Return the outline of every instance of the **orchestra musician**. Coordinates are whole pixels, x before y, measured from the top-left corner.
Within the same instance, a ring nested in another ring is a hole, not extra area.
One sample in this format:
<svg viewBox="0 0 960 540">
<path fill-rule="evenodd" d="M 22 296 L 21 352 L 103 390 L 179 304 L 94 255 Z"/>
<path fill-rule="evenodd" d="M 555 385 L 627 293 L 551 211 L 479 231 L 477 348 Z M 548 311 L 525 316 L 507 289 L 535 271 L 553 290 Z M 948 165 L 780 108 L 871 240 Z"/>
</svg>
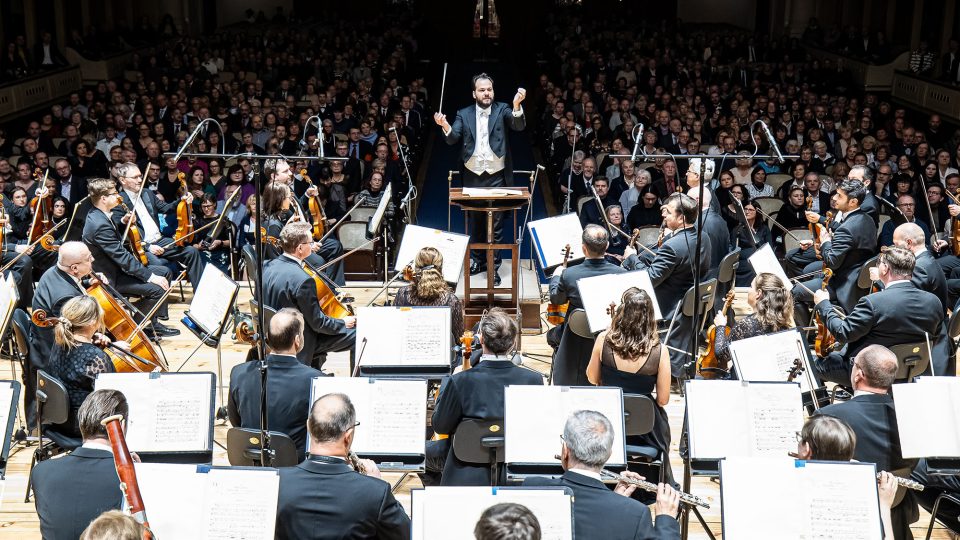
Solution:
<svg viewBox="0 0 960 540">
<path fill-rule="evenodd" d="M 324 313 L 318 301 L 316 281 L 304 271 L 304 261 L 312 252 L 311 226 L 307 223 L 300 221 L 286 224 L 280 232 L 279 241 L 282 254 L 264 265 L 262 280 L 263 286 L 263 300 L 266 305 L 278 310 L 287 307 L 294 307 L 302 313 L 306 324 L 304 331 L 304 346 L 296 356 L 301 362 L 319 370 L 326 360 L 326 352 L 350 351 L 352 363 L 356 334 L 356 318 L 348 315 L 342 319 L 333 318 Z"/>
<path fill-rule="evenodd" d="M 393 304 L 398 307 L 413 306 L 445 306 L 450 308 L 451 316 L 451 345 L 456 344 L 464 333 L 464 315 L 463 302 L 443 279 L 443 255 L 434 247 L 424 247 L 419 250 L 412 264 L 412 282 L 398 290 Z"/>
<path fill-rule="evenodd" d="M 106 428 L 100 423 L 104 419 L 118 414 L 126 418 L 129 411 L 127 400 L 121 392 L 110 389 L 103 389 L 89 393 L 77 412 L 83 444 L 67 455 L 57 459 L 48 459 L 37 463 L 32 472 L 32 478 L 36 510 L 39 518 L 42 537 L 48 540 L 76 540 L 89 523 L 103 512 L 112 509 L 120 509 L 123 497 Z"/>
<path fill-rule="evenodd" d="M 82 238 L 94 256 L 93 267 L 98 273 L 102 273 L 118 292 L 125 295 L 139 296 L 140 300 L 134 304 L 141 312 L 148 313 L 153 306 L 164 297 L 166 291 L 169 287 L 170 270 L 165 266 L 158 264 L 145 265 L 124 247 L 124 239 L 120 238 L 123 224 L 116 223 L 112 218 L 113 209 L 120 203 L 120 197 L 113 181 L 108 179 L 92 179 L 89 184 L 90 195 L 93 206 L 85 221 Z M 179 330 L 161 324 L 157 319 L 166 316 L 166 301 L 154 315 L 151 321 L 151 327 L 146 328 L 147 335 L 162 336 L 170 336 L 179 335 Z"/>
<path fill-rule="evenodd" d="M 938 334 L 942 321 L 942 309 L 939 301 L 934 294 L 916 288 L 911 282 L 915 261 L 914 253 L 902 248 L 892 247 L 886 249 L 880 254 L 877 265 L 877 276 L 884 286 L 883 290 L 862 297 L 845 318 L 838 315 L 826 291 L 817 290 L 814 295 L 817 310 L 830 333 L 836 338 L 837 342 L 847 344 L 845 353 L 834 351 L 815 364 L 821 379 L 843 385 L 849 382 L 853 366 L 851 362 L 863 348 L 873 344 L 889 347 L 899 344 L 932 341 Z"/>
<path fill-rule="evenodd" d="M 731 242 L 731 232 L 723 218 L 720 214 L 719 207 L 715 207 L 713 194 L 709 189 L 705 189 L 700 205 L 702 211 L 698 224 L 702 221 L 703 235 L 708 238 L 711 247 L 710 258 L 710 266 L 706 274 L 706 279 L 717 277 L 720 264 L 727 253 Z M 699 190 L 691 190 L 688 194 L 696 201 L 699 196 Z M 758 246 L 762 243 L 758 240 Z M 741 253 L 741 261 L 743 256 Z"/>
<path fill-rule="evenodd" d="M 739 248 L 739 263 L 736 270 L 735 286 L 740 287 L 748 286 L 756 275 L 749 260 L 754 253 L 764 245 L 768 244 L 772 245 L 772 234 L 765 220 L 758 214 L 758 203 L 750 199 L 743 204 L 744 216 L 747 220 L 741 223 L 731 233 L 733 248 Z"/>
<path fill-rule="evenodd" d="M 4 194 L 0 194 L 0 202 L 3 208 L 3 213 L 0 217 L 0 226 L 4 230 L 2 246 L 2 256 L 0 256 L 0 265 L 5 266 L 19 256 L 8 271 L 13 277 L 17 285 L 20 297 L 19 306 L 24 307 L 31 305 L 34 292 L 33 285 L 33 260 L 31 255 L 37 248 L 28 246 L 23 240 L 13 233 L 15 224 L 22 222 L 28 222 L 31 218 L 29 205 L 15 205 L 11 198 Z M 24 251 L 28 252 L 21 256 Z"/>
<path fill-rule="evenodd" d="M 577 283 L 581 279 L 596 276 L 625 273 L 624 269 L 607 261 L 604 256 L 608 248 L 608 231 L 602 227 L 592 224 L 585 227 L 581 237 L 582 249 L 585 258 L 580 264 L 566 268 L 558 266 L 551 277 L 549 287 L 551 303 L 559 305 L 569 302 L 568 313 L 584 307 Z M 558 385 L 586 385 L 585 366 L 593 346 L 593 340 L 580 337 L 566 330 L 566 324 L 561 324 L 548 331 L 547 341 L 556 350 L 552 370 L 552 382 Z"/>
<path fill-rule="evenodd" d="M 512 354 L 517 344 L 518 329 L 516 321 L 499 308 L 493 308 L 486 313 L 479 323 L 479 338 L 483 353 L 479 362 L 473 368 L 454 374 L 442 384 L 432 419 L 432 426 L 437 433 L 448 434 L 449 438 L 438 441 L 429 441 L 427 447 L 427 473 L 435 473 L 442 470 L 441 484 L 445 486 L 490 486 L 491 482 L 489 466 L 461 462 L 455 455 L 450 442 L 460 422 L 467 418 L 485 420 L 498 420 L 504 418 L 504 388 L 509 385 L 543 385 L 543 378 L 540 374 L 513 364 Z"/>
<path fill-rule="evenodd" d="M 206 261 L 192 244 L 203 238 L 203 232 L 189 238 L 184 246 L 179 246 L 170 238 L 162 235 L 155 217 L 176 210 L 179 200 L 167 202 L 161 201 L 153 190 L 141 188 L 143 181 L 140 169 L 134 163 L 124 163 L 116 166 L 116 173 L 119 179 L 121 199 L 133 215 L 128 216 L 118 204 L 113 210 L 113 218 L 121 231 L 126 230 L 127 220 L 132 218 L 137 219 L 134 223 L 142 233 L 143 245 L 151 265 L 163 266 L 166 261 L 183 264 L 187 271 L 187 276 L 194 288 L 198 286 Z M 182 197 L 188 204 L 192 213 L 194 197 L 188 190 Z M 140 197 L 136 204 L 132 203 L 139 191 Z"/>
<path fill-rule="evenodd" d="M 90 523 L 80 536 L 80 540 L 141 540 L 144 536 L 145 528 L 131 515 L 115 510 L 110 510 L 100 515 Z"/>
<path fill-rule="evenodd" d="M 266 360 L 268 368 L 267 387 L 267 409 L 269 413 L 269 429 L 289 435 L 299 452 L 299 459 L 303 461 L 307 439 L 306 425 L 312 379 L 324 375 L 319 371 L 297 361 L 297 355 L 304 346 L 304 320 L 302 315 L 291 307 L 285 307 L 276 313 L 269 322 L 267 341 L 271 351 Z M 237 427 L 260 428 L 261 384 L 261 375 L 258 362 L 245 362 L 235 366 L 231 371 L 228 407 L 228 413 L 231 424 Z"/>
<path fill-rule="evenodd" d="M 860 205 L 860 210 L 869 216 L 874 221 L 875 225 L 879 226 L 879 204 L 876 197 L 873 193 L 872 185 L 874 176 L 873 170 L 864 165 L 855 165 L 850 170 L 847 176 L 848 180 L 857 180 L 862 183 L 866 193 Z"/>
<path fill-rule="evenodd" d="M 526 507 L 517 503 L 500 503 L 485 509 L 474 529 L 474 536 L 476 540 L 541 540 L 541 529 L 538 518 Z"/>
<path fill-rule="evenodd" d="M 794 326 L 793 313 L 793 299 L 789 289 L 787 289 L 780 278 L 773 274 L 764 272 L 756 275 L 750 286 L 747 297 L 747 303 L 754 312 L 739 319 L 729 330 L 729 335 L 724 329 L 728 327 L 728 321 L 725 313 L 718 311 L 714 318 L 714 323 L 717 328 L 714 344 L 715 355 L 719 359 L 721 368 L 729 370 L 731 358 L 729 348 L 731 342 L 777 332 Z"/>
<path fill-rule="evenodd" d="M 647 506 L 631 498 L 636 485 L 620 482 L 612 492 L 601 480 L 600 471 L 612 454 L 614 435 L 612 423 L 604 415 L 596 411 L 580 410 L 572 413 L 565 423 L 561 446 L 561 464 L 565 472 L 560 479 L 531 476 L 524 481 L 523 486 L 562 486 L 573 490 L 574 534 L 575 538 L 632 539 L 680 539 L 679 524 L 675 518 L 679 505 L 679 493 L 668 484 L 659 483 L 655 506 L 655 526 L 651 522 L 650 511 Z M 624 471 L 621 475 L 636 480 L 643 480 L 643 476 L 631 471 Z"/>
<path fill-rule="evenodd" d="M 898 367 L 897 357 L 887 348 L 881 345 L 870 345 L 861 350 L 855 357 L 849 383 L 856 394 L 849 401 L 836 403 L 819 409 L 818 414 L 836 417 L 847 423 L 857 435 L 853 458 L 861 462 L 875 463 L 878 471 L 889 471 L 900 477 L 908 477 L 917 463 L 916 459 L 903 459 L 894 400 L 890 392 Z M 892 521 L 895 539 L 912 538 L 909 525 L 919 518 L 918 506 L 911 490 L 905 490 L 906 494 L 900 503 L 892 509 Z"/>
<path fill-rule="evenodd" d="M 310 455 L 296 467 L 281 468 L 275 533 L 277 540 L 302 540 L 336 538 L 396 540 L 410 539 L 410 521 L 402 506 L 393 496 L 390 484 L 382 480 L 377 466 L 371 460 L 359 460 L 365 472 L 354 471 L 347 461 L 358 425 L 355 409 L 349 398 L 343 394 L 327 394 L 316 400 L 311 408 L 307 426 L 310 436 Z"/>
<path fill-rule="evenodd" d="M 692 337 L 691 321 L 680 310 L 680 304 L 687 291 L 694 283 L 694 253 L 697 240 L 695 229 L 699 206 L 696 200 L 685 194 L 675 193 L 667 198 L 661 209 L 667 236 L 654 258 L 649 262 L 641 260 L 633 249 L 628 247 L 623 267 L 628 271 L 646 269 L 656 291 L 661 314 L 667 320 L 675 318 L 670 339 L 666 344 L 670 351 L 672 376 L 679 377 L 688 357 Z M 701 236 L 700 269 L 704 272 L 710 267 L 711 248 L 709 236 Z"/>
</svg>

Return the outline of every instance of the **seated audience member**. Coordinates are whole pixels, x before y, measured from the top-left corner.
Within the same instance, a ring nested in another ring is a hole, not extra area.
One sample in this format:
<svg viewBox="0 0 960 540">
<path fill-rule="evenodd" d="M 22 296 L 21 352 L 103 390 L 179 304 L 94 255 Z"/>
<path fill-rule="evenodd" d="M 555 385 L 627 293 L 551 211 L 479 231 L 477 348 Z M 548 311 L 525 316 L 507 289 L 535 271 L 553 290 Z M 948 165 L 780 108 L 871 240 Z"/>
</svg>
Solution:
<svg viewBox="0 0 960 540">
<path fill-rule="evenodd" d="M 47 540 L 76 540 L 92 520 L 108 509 L 120 510 L 123 497 L 110 443 L 106 430 L 101 421 L 111 416 L 120 415 L 126 417 L 129 411 L 127 401 L 123 394 L 115 390 L 98 390 L 88 395 L 79 409 L 79 426 L 83 441 L 83 445 L 62 458 L 44 460 L 36 465 L 32 473 L 36 510 L 39 517 L 42 537 Z"/>
<path fill-rule="evenodd" d="M 537 517 L 525 506 L 515 503 L 500 503 L 487 508 L 483 513 L 475 526 L 474 535 L 476 540 L 541 540 L 541 529 Z"/>
<path fill-rule="evenodd" d="M 144 533 L 144 527 L 131 515 L 116 510 L 112 510 L 103 513 L 93 521 L 89 525 L 80 536 L 80 540 L 142 540 Z"/>
<path fill-rule="evenodd" d="M 358 425 L 353 404 L 345 394 L 327 394 L 316 400 L 312 406 L 307 424 L 310 436 L 310 454 L 299 466 L 280 469 L 280 481 L 276 528 L 276 540 L 331 540 L 344 538 L 363 539 L 405 540 L 410 538 L 410 521 L 402 506 L 393 496 L 390 484 L 382 480 L 377 466 L 371 460 L 359 460 L 364 473 L 356 472 L 347 461 Z"/>
<path fill-rule="evenodd" d="M 267 409 L 269 413 L 269 429 L 289 435 L 299 452 L 300 460 L 305 456 L 307 432 L 306 427 L 312 378 L 324 375 L 320 371 L 300 363 L 297 356 L 304 343 L 304 317 L 296 310 L 288 307 L 281 310 L 270 319 L 267 343 L 272 351 L 267 357 Z M 232 425 L 245 428 L 260 428 L 261 378 L 258 362 L 245 362 L 234 367 L 231 372 L 228 413 Z"/>
<path fill-rule="evenodd" d="M 574 536 L 578 538 L 601 538 L 610 540 L 629 539 L 667 539 L 680 537 L 679 524 L 675 518 L 679 505 L 679 493 L 667 484 L 659 483 L 655 507 L 656 519 L 655 527 L 651 522 L 650 510 L 646 506 L 630 497 L 637 487 L 621 481 L 612 492 L 600 479 L 600 471 L 611 455 L 614 437 L 613 426 L 604 415 L 595 411 L 581 410 L 573 412 L 566 421 L 562 439 L 561 464 L 565 472 L 561 478 L 530 477 L 524 481 L 523 486 L 562 486 L 572 489 L 574 496 Z M 643 479 L 640 475 L 626 470 L 622 475 L 636 480 Z"/>
</svg>

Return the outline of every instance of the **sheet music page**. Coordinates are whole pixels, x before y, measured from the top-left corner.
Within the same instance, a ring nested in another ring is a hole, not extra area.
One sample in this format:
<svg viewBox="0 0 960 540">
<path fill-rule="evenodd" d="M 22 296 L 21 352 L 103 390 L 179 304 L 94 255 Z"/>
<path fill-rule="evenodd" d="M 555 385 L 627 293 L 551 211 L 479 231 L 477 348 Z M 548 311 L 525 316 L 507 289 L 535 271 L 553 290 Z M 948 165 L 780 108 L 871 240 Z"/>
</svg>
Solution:
<svg viewBox="0 0 960 540">
<path fill-rule="evenodd" d="M 587 317 L 591 332 L 599 332 L 609 327 L 612 317 L 606 312 L 612 302 L 619 305 L 624 291 L 632 287 L 636 287 L 647 292 L 653 303 L 655 318 L 659 321 L 662 317 L 654 288 L 646 270 L 641 270 L 620 274 L 595 276 L 578 280 L 577 284 Z"/>
<path fill-rule="evenodd" d="M 505 426 L 506 430 L 505 461 L 509 463 L 523 463 L 556 464 L 560 462 L 553 457 L 559 453 L 563 429 L 569 414 L 577 410 L 595 410 L 604 414 L 614 426 L 614 448 L 608 464 L 624 464 L 623 410 L 622 391 L 618 388 L 605 387 L 587 388 L 576 388 L 552 386 L 527 386 L 521 385 L 505 387 Z"/>
<path fill-rule="evenodd" d="M 496 503 L 510 502 L 525 505 L 537 518 L 541 527 L 542 540 L 569 540 L 573 537 L 572 522 L 572 508 L 573 500 L 572 496 L 564 494 L 562 490 L 502 489 L 497 489 Z"/>
<path fill-rule="evenodd" d="M 223 468 L 195 474 L 206 477 L 206 488 L 203 528 L 206 540 L 270 540 L 274 538 L 277 513 L 279 482 L 279 475 L 276 469 L 235 469 Z"/>
<path fill-rule="evenodd" d="M 583 260 L 582 241 L 583 228 L 576 213 L 571 212 L 563 215 L 532 221 L 528 224 L 538 261 L 542 269 L 548 269 L 562 264 L 565 246 L 569 245 L 571 249 L 569 262 Z"/>
<path fill-rule="evenodd" d="M 748 540 L 791 539 L 800 539 L 805 520 L 799 511 L 803 498 L 797 484 L 798 480 L 793 459 L 785 456 L 775 458 L 731 457 L 720 461 L 721 481 L 720 485 L 723 531 L 723 537 Z"/>
<path fill-rule="evenodd" d="M 392 183 L 388 182 L 384 187 L 379 203 L 373 215 L 368 223 L 367 230 L 369 236 L 376 237 L 380 227 L 385 212 L 392 200 Z"/>
<path fill-rule="evenodd" d="M 960 457 L 960 417 L 957 413 L 958 408 L 957 381 L 955 377 L 921 377 L 917 383 L 893 384 L 892 389 L 895 405 L 902 455 L 905 459 L 927 457 Z M 937 414 L 930 413 L 937 410 Z"/>
<path fill-rule="evenodd" d="M 415 488 L 410 490 L 411 501 L 410 506 L 411 528 L 411 540 L 425 540 L 424 531 L 425 492 L 425 488 Z"/>
<path fill-rule="evenodd" d="M 512 195 L 519 196 L 523 194 L 522 190 L 502 188 L 475 188 L 465 187 L 461 189 L 464 196 L 477 197 L 507 196 Z"/>
<path fill-rule="evenodd" d="M 541 525 L 541 533 L 544 540 L 569 540 L 572 536 L 571 524 L 572 498 L 558 489 L 510 489 L 483 487 L 428 487 L 423 490 L 413 514 L 415 537 L 417 532 L 423 530 L 420 538 L 427 539 L 474 540 L 473 528 L 486 508 L 503 502 L 513 502 L 525 505 L 536 516 Z"/>
<path fill-rule="evenodd" d="M 796 328 L 790 330 L 730 342 L 730 351 L 739 379 L 752 382 L 775 382 L 786 381 L 795 360 L 800 359 L 803 364 L 805 371 L 797 375 L 794 381 L 799 383 L 802 392 L 808 392 L 810 388 L 806 370 L 810 369 L 807 355 L 803 351 L 802 341 Z"/>
<path fill-rule="evenodd" d="M 743 383 L 738 381 L 716 380 L 687 380 L 686 385 L 686 406 L 689 428 L 689 444 L 691 457 L 699 459 L 712 459 L 750 455 L 750 440 L 749 423 L 743 420 L 747 414 L 747 395 L 742 389 Z"/>
<path fill-rule="evenodd" d="M 785 286 L 790 287 L 791 283 L 784 270 L 768 242 L 756 250 L 748 259 L 755 272 L 759 274 L 764 272 L 771 273 L 777 276 L 781 279 Z"/>
<path fill-rule="evenodd" d="M 356 410 L 357 419 L 362 425 L 356 430 L 353 448 L 358 454 L 404 454 L 425 455 L 424 427 L 426 420 L 426 400 L 427 387 L 425 380 L 388 380 L 384 379 L 317 377 L 312 382 L 312 401 L 328 393 L 343 393 L 349 396 Z"/>
<path fill-rule="evenodd" d="M 209 449 L 209 437 L 212 421 L 210 414 L 212 373 L 167 374 L 151 379 L 150 373 L 103 373 L 98 375 L 95 389 L 109 388 L 121 391 L 128 400 L 130 409 L 126 434 L 127 442 L 131 451 L 143 452 L 204 451 Z"/>
<path fill-rule="evenodd" d="M 196 465 L 152 463 L 134 463 L 139 486 L 151 527 L 157 538 L 173 539 L 182 538 L 198 538 L 201 525 L 204 521 L 205 493 L 206 489 L 204 475 L 196 474 Z"/>
<path fill-rule="evenodd" d="M 775 384 L 751 383 L 746 388 L 748 395 L 748 413 L 745 419 L 749 424 L 750 442 L 750 455 L 779 457 L 796 450 L 796 435 L 803 427 L 802 399 L 798 385 L 794 383 Z"/>
<path fill-rule="evenodd" d="M 190 316 L 200 325 L 202 330 L 207 333 L 215 332 L 226 318 L 232 307 L 232 301 L 240 286 L 212 264 L 207 263 L 203 271 L 199 285 L 195 288 L 189 311 Z"/>
<path fill-rule="evenodd" d="M 450 335 L 451 315 L 449 307 L 363 307 L 357 311 L 357 340 L 356 349 L 361 365 L 366 366 L 447 366 L 450 361 Z"/>
<path fill-rule="evenodd" d="M 5 332 L 9 326 L 11 316 L 19 299 L 19 293 L 12 274 L 8 274 L 6 279 L 0 280 L 0 331 Z"/>
<path fill-rule="evenodd" d="M 468 235 L 452 233 L 411 224 L 405 227 L 396 260 L 396 268 L 399 270 L 412 261 L 420 249 L 426 247 L 435 247 L 443 257 L 443 274 L 445 282 L 457 284 L 461 279 L 465 255 L 470 239 Z"/>
<path fill-rule="evenodd" d="M 807 462 L 801 467 L 796 468 L 801 477 L 801 492 L 805 495 L 803 505 L 807 520 L 803 539 L 840 538 L 847 540 L 875 540 L 883 537 L 875 465 L 865 463 Z"/>
</svg>

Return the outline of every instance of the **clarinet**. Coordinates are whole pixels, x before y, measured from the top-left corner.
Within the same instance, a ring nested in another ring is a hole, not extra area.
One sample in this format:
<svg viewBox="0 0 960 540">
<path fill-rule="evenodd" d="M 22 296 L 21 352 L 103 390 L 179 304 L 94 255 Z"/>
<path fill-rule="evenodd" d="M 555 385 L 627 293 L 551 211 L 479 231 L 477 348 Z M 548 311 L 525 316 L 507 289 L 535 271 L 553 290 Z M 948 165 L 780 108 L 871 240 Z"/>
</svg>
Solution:
<svg viewBox="0 0 960 540">
<path fill-rule="evenodd" d="M 123 492 L 131 514 L 144 528 L 143 540 L 155 540 L 154 535 L 150 532 L 150 528 L 145 511 L 143 500 L 139 489 L 133 460 L 127 446 L 121 424 L 123 415 L 113 415 L 100 422 L 106 429 L 113 452 L 116 469 L 120 482 L 120 487 Z"/>
</svg>

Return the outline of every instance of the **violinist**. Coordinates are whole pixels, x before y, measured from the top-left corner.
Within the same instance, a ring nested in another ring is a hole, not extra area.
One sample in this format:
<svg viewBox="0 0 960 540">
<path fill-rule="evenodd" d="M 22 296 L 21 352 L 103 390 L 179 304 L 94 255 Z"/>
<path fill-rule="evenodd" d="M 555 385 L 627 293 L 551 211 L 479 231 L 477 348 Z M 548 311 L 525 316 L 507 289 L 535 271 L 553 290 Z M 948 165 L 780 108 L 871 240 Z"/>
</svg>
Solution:
<svg viewBox="0 0 960 540">
<path fill-rule="evenodd" d="M 296 356 L 303 363 L 319 370 L 326 361 L 326 352 L 351 351 L 352 357 L 356 338 L 356 318 L 350 315 L 340 319 L 327 316 L 318 302 L 317 287 L 314 279 L 304 271 L 304 262 L 312 253 L 311 226 L 307 223 L 300 221 L 286 224 L 280 232 L 279 241 L 282 254 L 265 264 L 262 277 L 264 304 L 278 310 L 287 307 L 294 307 L 303 314 L 305 323 L 304 336 L 304 346 Z"/>
<path fill-rule="evenodd" d="M 201 241 L 210 236 L 202 233 L 194 236 L 190 241 L 194 248 L 198 250 L 203 258 L 213 264 L 222 271 L 229 274 L 230 258 L 229 227 L 225 226 L 221 227 L 217 238 L 209 238 L 209 243 L 205 245 Z M 216 225 L 210 225 L 218 220 L 216 195 L 205 193 L 201 200 L 201 215 L 195 219 L 195 227 L 199 228 L 210 224 L 208 231 L 212 235 L 212 230 Z"/>
<path fill-rule="evenodd" d="M 125 240 L 121 238 L 123 224 L 114 222 L 112 218 L 114 209 L 121 200 L 113 181 L 108 179 L 93 179 L 89 184 L 92 207 L 85 222 L 82 237 L 94 257 L 93 268 L 104 275 L 119 293 L 126 295 L 133 295 L 141 298 L 135 306 L 145 314 L 162 298 L 169 285 L 170 269 L 161 264 L 152 264 L 145 265 L 124 247 Z M 155 319 L 166 314 L 165 304 L 156 313 L 152 321 L 152 328 L 147 328 L 147 334 L 153 332 L 158 336 L 170 336 L 179 335 L 179 330 L 162 325 Z"/>
<path fill-rule="evenodd" d="M 9 270 L 17 284 L 20 297 L 20 306 L 25 307 L 31 305 L 33 296 L 33 260 L 30 254 L 35 250 L 22 242 L 22 238 L 13 232 L 14 225 L 31 219 L 28 205 L 15 205 L 9 196 L 1 194 L 2 213 L 0 213 L 0 227 L 3 231 L 2 240 L 2 258 L 0 264 L 5 265 L 19 257 Z"/>
<path fill-rule="evenodd" d="M 729 334 L 723 329 L 729 326 L 726 313 L 718 312 L 713 319 L 718 330 L 714 342 L 714 350 L 722 369 L 728 369 L 731 358 L 729 348 L 731 342 L 781 331 L 794 326 L 793 315 L 794 302 L 790 292 L 780 278 L 771 273 L 760 273 L 755 277 L 750 285 L 747 297 L 747 303 L 754 312 L 740 319 L 730 328 Z"/>
<path fill-rule="evenodd" d="M 121 233 L 127 229 L 127 219 L 136 219 L 134 223 L 142 233 L 143 245 L 151 265 L 164 265 L 166 261 L 181 263 L 186 267 L 188 278 L 196 289 L 206 261 L 192 245 L 196 239 L 196 235 L 183 246 L 177 246 L 173 239 L 162 235 L 156 216 L 166 213 L 177 207 L 179 199 L 168 202 L 161 201 L 153 190 L 141 189 L 143 180 L 139 167 L 132 163 L 125 163 L 118 166 L 116 170 L 121 186 L 120 198 L 133 215 L 125 214 L 122 207 L 116 206 L 113 210 L 113 219 Z M 189 205 L 193 203 L 194 195 L 189 191 L 181 196 Z M 138 192 L 141 196 L 134 205 Z"/>
</svg>

